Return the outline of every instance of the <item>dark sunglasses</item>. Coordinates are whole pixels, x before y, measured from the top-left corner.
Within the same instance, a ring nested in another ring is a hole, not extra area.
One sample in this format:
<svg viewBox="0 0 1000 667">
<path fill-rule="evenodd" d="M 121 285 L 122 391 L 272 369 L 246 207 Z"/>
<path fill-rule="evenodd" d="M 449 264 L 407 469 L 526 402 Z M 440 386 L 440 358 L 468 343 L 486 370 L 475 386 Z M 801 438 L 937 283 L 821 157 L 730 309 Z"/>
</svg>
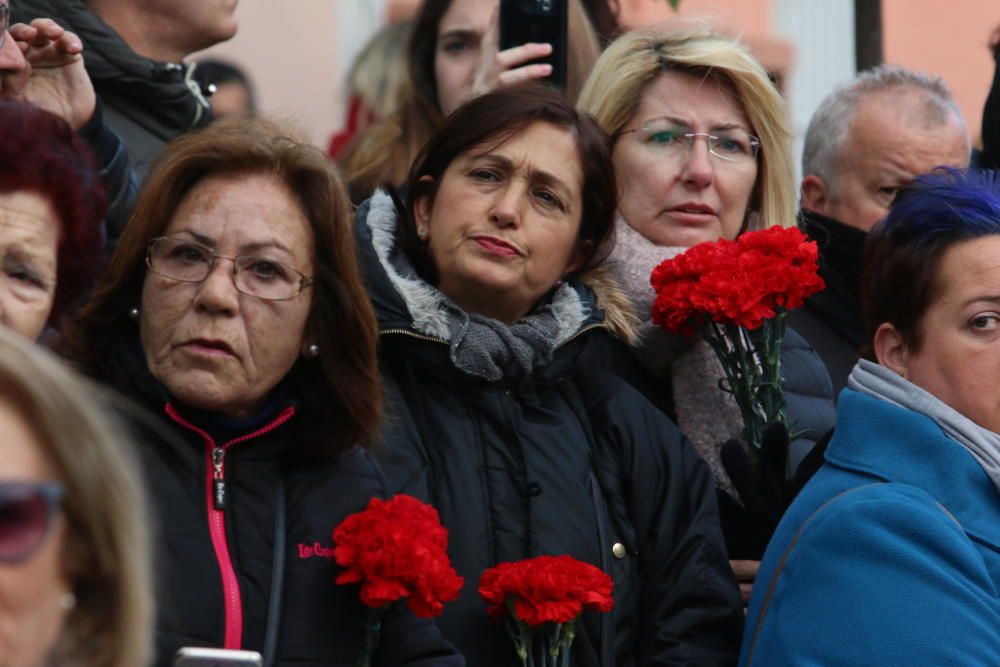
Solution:
<svg viewBox="0 0 1000 667">
<path fill-rule="evenodd" d="M 64 493 L 63 486 L 54 482 L 22 482 L 0 481 L 0 563 L 16 563 L 26 560 L 43 544 L 52 527 Z"/>
</svg>

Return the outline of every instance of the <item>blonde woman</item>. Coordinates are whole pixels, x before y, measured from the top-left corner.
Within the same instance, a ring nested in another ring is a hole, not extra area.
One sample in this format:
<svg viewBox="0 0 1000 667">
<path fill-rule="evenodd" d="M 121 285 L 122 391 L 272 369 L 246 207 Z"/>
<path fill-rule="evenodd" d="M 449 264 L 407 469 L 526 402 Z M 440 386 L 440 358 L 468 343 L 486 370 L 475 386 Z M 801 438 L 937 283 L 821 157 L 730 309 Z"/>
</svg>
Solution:
<svg viewBox="0 0 1000 667">
<path fill-rule="evenodd" d="M 734 238 L 744 231 L 795 223 L 795 188 L 790 146 L 791 136 L 782 99 L 758 62 L 737 42 L 698 24 L 668 31 L 662 28 L 628 33 L 611 44 L 598 61 L 581 94 L 578 107 L 592 114 L 613 140 L 613 159 L 621 194 L 611 266 L 647 323 L 633 350 L 645 369 L 637 381 L 650 388 L 647 393 L 675 419 L 711 466 L 722 489 L 734 489 L 719 456 L 722 444 L 740 435 L 741 419 L 734 401 L 718 387 L 722 369 L 706 343 L 671 339 L 647 322 L 653 295 L 649 282 L 650 271 L 658 263 L 700 242 Z M 789 330 L 782 356 L 782 370 L 790 423 L 796 436 L 789 452 L 794 466 L 833 425 L 834 415 L 831 384 L 821 361 L 799 336 Z M 751 519 L 725 498 L 723 510 L 724 526 L 731 557 L 758 560 L 774 527 L 773 506 Z"/>
<path fill-rule="evenodd" d="M 119 434 L 110 426 L 103 407 L 94 400 L 96 389 L 64 367 L 54 356 L 10 330 L 0 327 L 0 661 L 6 667 L 80 666 L 85 667 L 143 667 L 151 658 L 152 616 L 147 525 L 138 469 Z"/>
</svg>

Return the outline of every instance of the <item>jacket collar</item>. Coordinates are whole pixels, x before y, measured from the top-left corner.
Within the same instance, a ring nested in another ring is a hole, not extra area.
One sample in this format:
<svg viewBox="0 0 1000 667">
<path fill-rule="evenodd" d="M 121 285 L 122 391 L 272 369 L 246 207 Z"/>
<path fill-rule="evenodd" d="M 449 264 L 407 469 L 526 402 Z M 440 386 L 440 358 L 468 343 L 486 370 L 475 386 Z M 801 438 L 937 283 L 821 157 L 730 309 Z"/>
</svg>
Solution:
<svg viewBox="0 0 1000 667">
<path fill-rule="evenodd" d="M 136 121 L 163 140 L 169 140 L 181 132 L 207 124 L 211 119 L 211 107 L 200 86 L 193 78 L 194 64 L 160 62 L 139 55 L 109 26 L 80 0 L 17 0 L 13 8 L 17 20 L 50 17 L 79 36 L 86 47 L 86 69 L 103 101 Z"/>
<path fill-rule="evenodd" d="M 813 311 L 828 325 L 855 347 L 860 348 L 866 341 L 861 309 L 861 278 L 866 233 L 837 220 L 802 208 L 799 213 L 798 222 L 800 229 L 818 244 L 820 256 L 820 275 L 826 283 L 826 288 L 807 300 L 807 308 Z"/>
<path fill-rule="evenodd" d="M 936 423 L 927 416 L 845 388 L 839 397 L 836 429 L 826 454 L 827 461 L 833 465 L 877 477 L 885 481 L 913 486 L 926 492 L 952 514 L 968 534 L 1000 550 L 1000 494 L 981 466 L 963 446 L 947 437 Z"/>
</svg>

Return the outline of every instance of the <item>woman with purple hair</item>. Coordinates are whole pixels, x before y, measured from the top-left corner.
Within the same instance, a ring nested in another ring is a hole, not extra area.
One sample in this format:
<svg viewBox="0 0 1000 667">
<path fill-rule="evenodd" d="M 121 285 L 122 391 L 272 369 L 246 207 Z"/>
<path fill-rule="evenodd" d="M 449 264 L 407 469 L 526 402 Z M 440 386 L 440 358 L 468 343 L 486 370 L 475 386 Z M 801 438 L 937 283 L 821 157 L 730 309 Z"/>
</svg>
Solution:
<svg viewBox="0 0 1000 667">
<path fill-rule="evenodd" d="M 863 304 L 870 344 L 867 353 L 853 369 L 838 404 L 838 421 L 823 465 L 784 515 L 764 558 L 749 609 L 740 665 L 997 665 L 1000 661 L 1000 382 L 1000 173 L 943 169 L 918 178 L 899 193 L 886 218 L 869 232 L 864 261 Z"/>
</svg>

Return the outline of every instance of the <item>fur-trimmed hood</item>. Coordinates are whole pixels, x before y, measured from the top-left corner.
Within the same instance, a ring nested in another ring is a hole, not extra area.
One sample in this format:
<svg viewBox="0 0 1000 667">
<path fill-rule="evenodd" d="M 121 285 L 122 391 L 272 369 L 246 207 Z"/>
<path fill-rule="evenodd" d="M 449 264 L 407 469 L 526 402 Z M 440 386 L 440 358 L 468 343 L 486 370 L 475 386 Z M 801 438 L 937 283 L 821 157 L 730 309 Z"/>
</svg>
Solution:
<svg viewBox="0 0 1000 667">
<path fill-rule="evenodd" d="M 398 250 L 396 240 L 397 211 L 392 198 L 381 189 L 360 206 L 356 215 L 356 229 L 362 265 L 381 330 L 402 329 L 443 341 L 449 340 L 447 297 L 416 274 L 407 258 Z M 596 325 L 605 327 L 612 335 L 628 342 L 633 340 L 638 320 L 630 301 L 614 279 L 602 266 L 565 282 L 554 288 L 550 303 L 559 325 L 555 344 L 568 340 L 585 327 Z"/>
</svg>

